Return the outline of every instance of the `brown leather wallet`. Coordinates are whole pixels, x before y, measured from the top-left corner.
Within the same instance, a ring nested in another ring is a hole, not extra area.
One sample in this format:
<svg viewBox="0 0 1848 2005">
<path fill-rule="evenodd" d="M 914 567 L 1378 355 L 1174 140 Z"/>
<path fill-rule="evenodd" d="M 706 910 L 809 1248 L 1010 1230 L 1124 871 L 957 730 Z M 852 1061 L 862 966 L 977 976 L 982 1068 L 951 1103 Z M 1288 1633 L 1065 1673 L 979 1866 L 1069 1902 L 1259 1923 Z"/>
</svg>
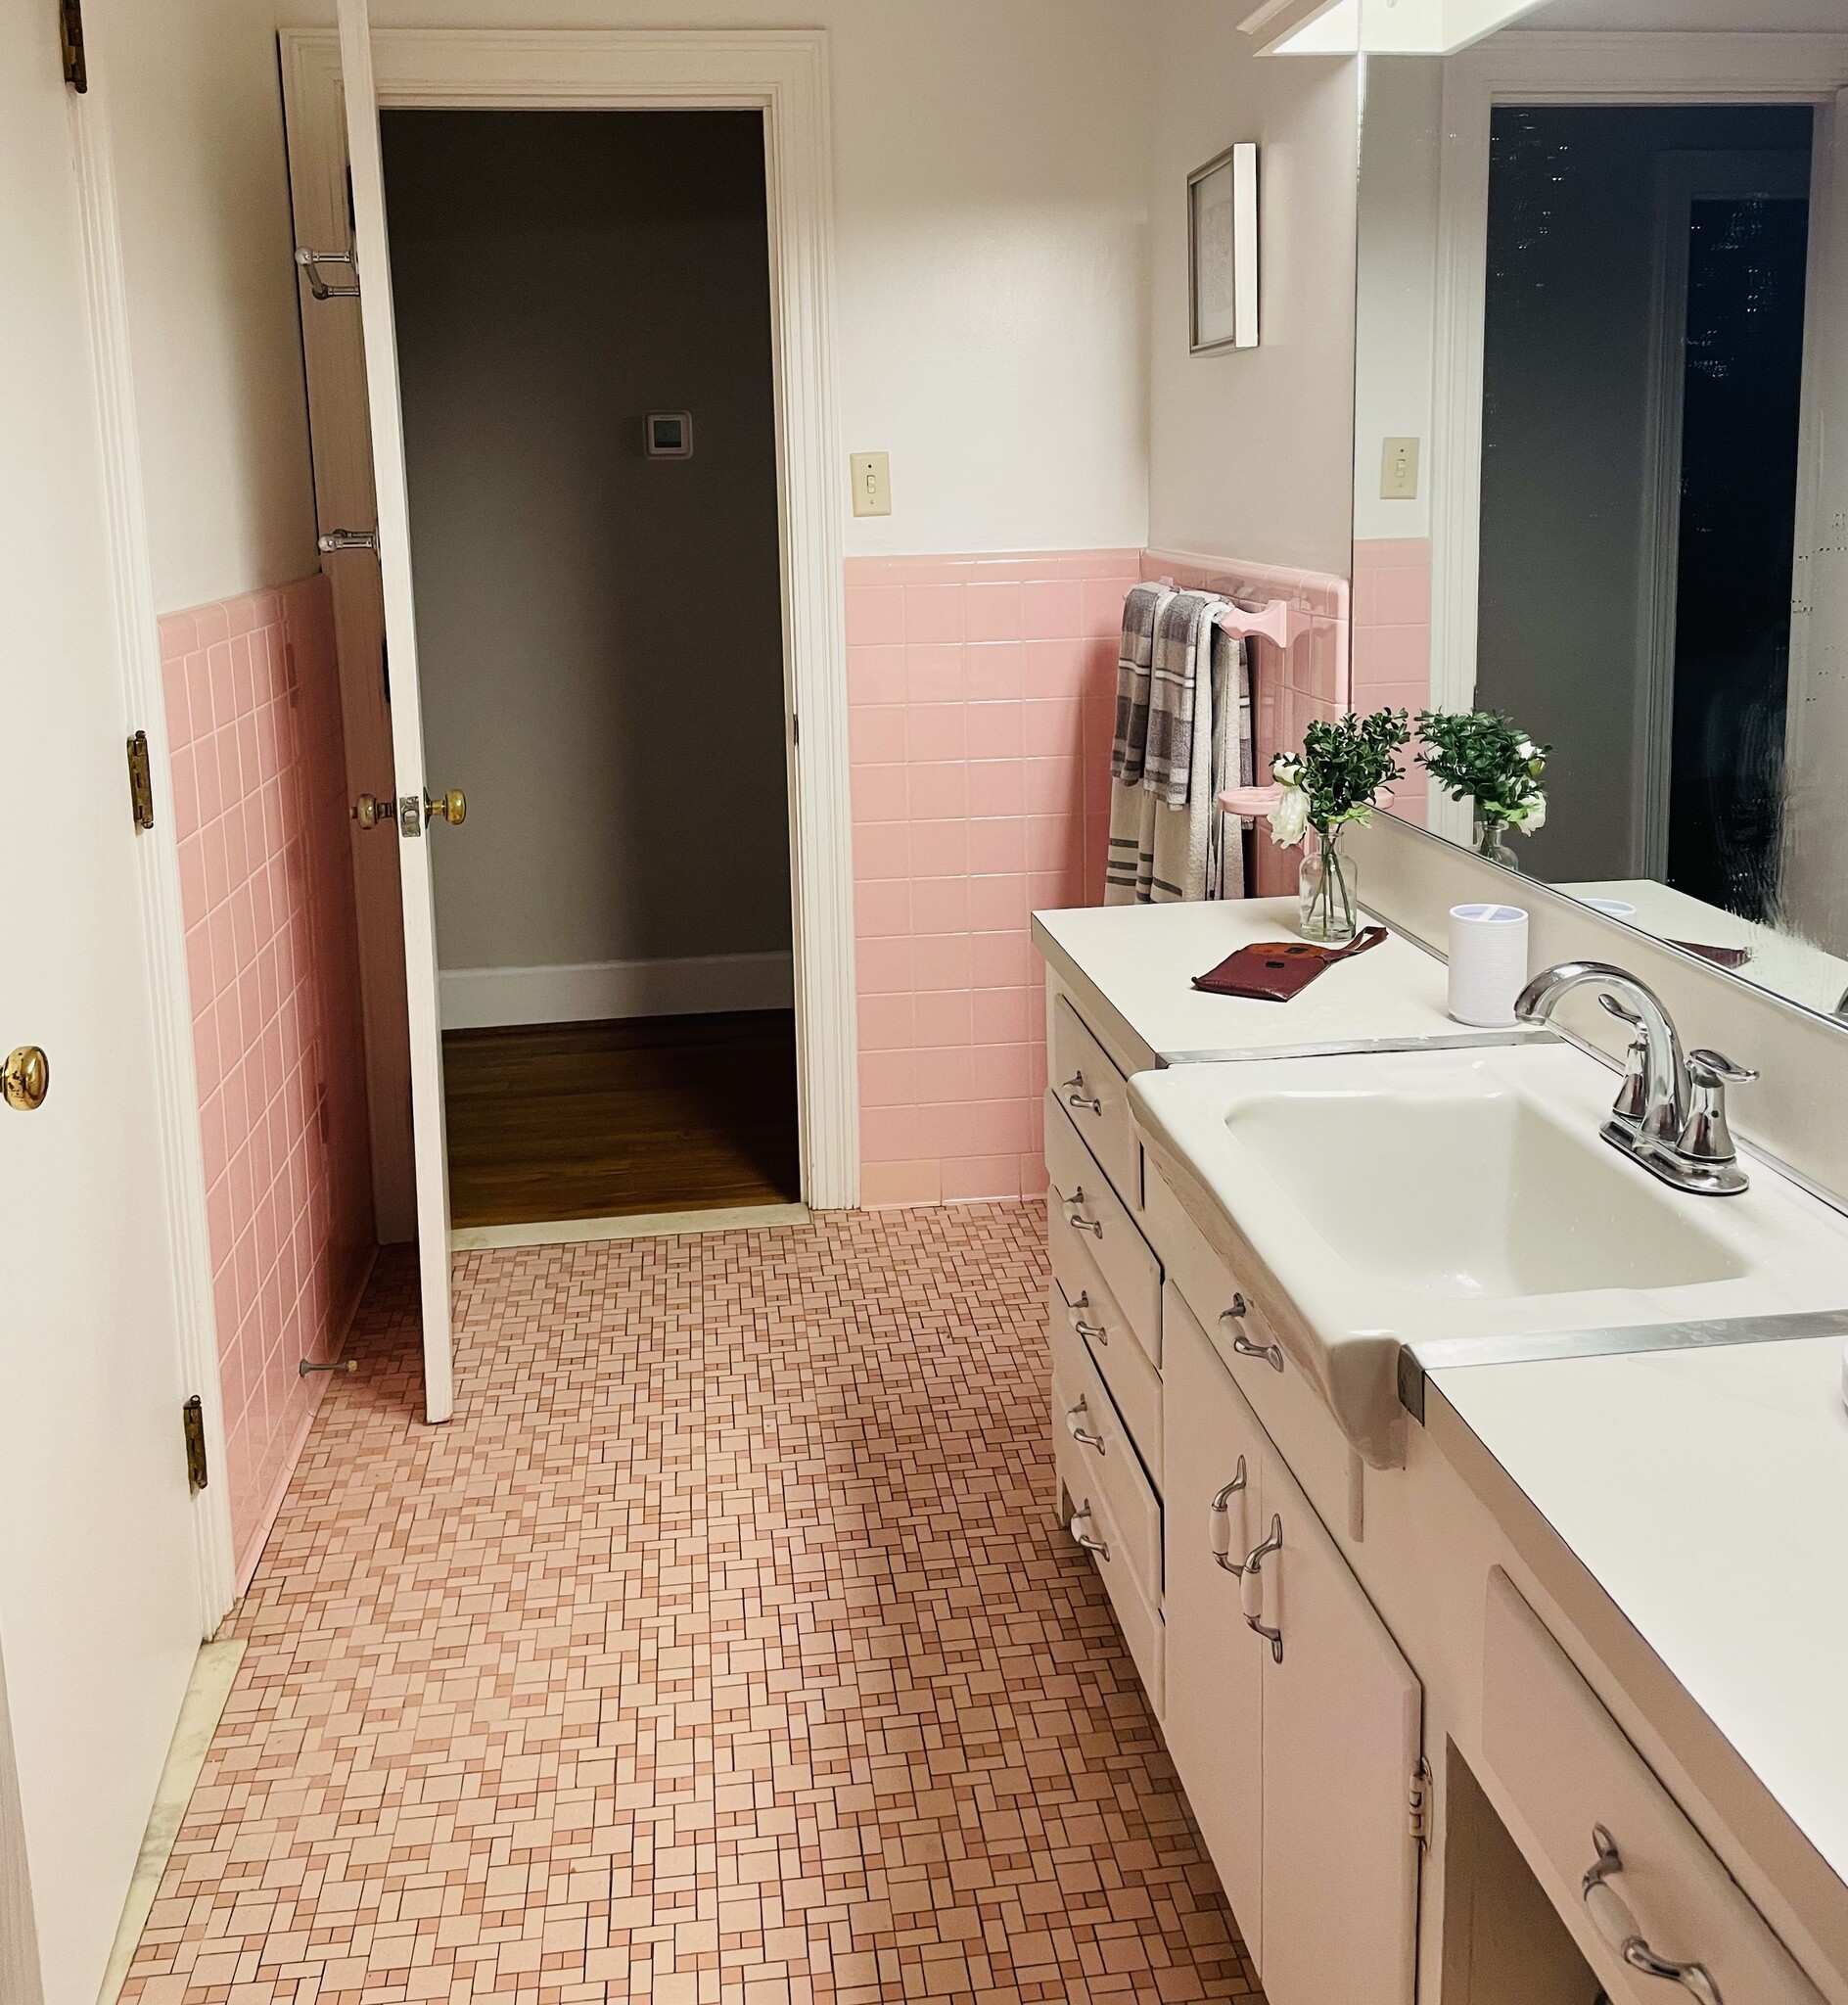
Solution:
<svg viewBox="0 0 1848 2005">
<path fill-rule="evenodd" d="M 1368 951 L 1386 939 L 1387 928 L 1368 925 L 1346 947 L 1333 949 L 1303 942 L 1252 944 L 1238 950 L 1207 973 L 1193 978 L 1192 986 L 1204 992 L 1247 999 L 1287 1002 L 1333 963 Z"/>
</svg>

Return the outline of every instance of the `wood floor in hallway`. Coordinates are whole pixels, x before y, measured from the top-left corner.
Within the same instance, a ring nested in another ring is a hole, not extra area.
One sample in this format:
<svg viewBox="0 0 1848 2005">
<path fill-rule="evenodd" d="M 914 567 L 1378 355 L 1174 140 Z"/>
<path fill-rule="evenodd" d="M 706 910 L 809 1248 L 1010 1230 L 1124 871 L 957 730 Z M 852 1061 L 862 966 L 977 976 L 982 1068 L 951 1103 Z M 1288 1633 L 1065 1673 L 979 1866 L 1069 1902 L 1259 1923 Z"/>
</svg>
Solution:
<svg viewBox="0 0 1848 2005">
<path fill-rule="evenodd" d="M 452 1223 L 464 1227 L 797 1202 L 801 1198 L 794 1013 L 788 1009 L 448 1031 L 442 1038 Z"/>
<path fill-rule="evenodd" d="M 1258 1989 L 1090 1562 L 1054 1521 L 1046 1407 L 1044 1208 L 1001 1204 L 823 1216 L 804 1227 L 464 1254 L 456 1262 L 458 1399 L 446 1427 L 420 1424 L 414 1271 L 402 1254 L 384 1259 L 352 1338 L 360 1376 L 332 1381 L 252 1588 L 230 1622 L 250 1648 L 123 1994 L 129 2005 L 391 2005 L 392 2000 L 659 2001 L 659 2005 L 1257 1998 Z"/>
</svg>

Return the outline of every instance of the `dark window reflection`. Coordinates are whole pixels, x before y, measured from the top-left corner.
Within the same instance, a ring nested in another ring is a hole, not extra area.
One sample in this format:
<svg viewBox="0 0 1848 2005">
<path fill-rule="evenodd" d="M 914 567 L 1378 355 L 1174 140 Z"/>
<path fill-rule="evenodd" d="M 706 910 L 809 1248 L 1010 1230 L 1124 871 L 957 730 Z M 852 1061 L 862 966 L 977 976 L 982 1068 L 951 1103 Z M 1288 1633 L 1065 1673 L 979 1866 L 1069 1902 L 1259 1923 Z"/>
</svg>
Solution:
<svg viewBox="0 0 1848 2005">
<path fill-rule="evenodd" d="M 1749 917 L 1775 916 L 1796 490 L 1811 113 L 1803 107 L 1503 106 L 1494 113 L 1487 254 L 1477 702 L 1511 713 L 1536 739 L 1553 743 L 1548 826 L 1518 851 L 1523 866 L 1563 882 L 1652 876 Z M 1685 201 L 1686 340 L 1670 353 L 1662 321 L 1669 188 L 1726 187 L 1726 198 Z M 1653 428 L 1652 415 L 1680 400 L 1680 522 L 1672 475 L 1675 427 Z M 1653 717 L 1646 670 L 1658 642 L 1665 672 Z M 1650 452 L 1665 437 L 1670 456 L 1658 482 Z"/>
</svg>

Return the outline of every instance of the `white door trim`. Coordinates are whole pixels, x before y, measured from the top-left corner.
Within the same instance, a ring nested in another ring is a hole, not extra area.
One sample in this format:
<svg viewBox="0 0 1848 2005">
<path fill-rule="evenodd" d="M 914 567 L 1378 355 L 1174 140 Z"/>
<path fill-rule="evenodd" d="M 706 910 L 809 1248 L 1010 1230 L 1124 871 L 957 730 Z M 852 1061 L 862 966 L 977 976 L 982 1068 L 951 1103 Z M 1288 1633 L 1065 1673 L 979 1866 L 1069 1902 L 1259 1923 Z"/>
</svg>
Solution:
<svg viewBox="0 0 1848 2005">
<path fill-rule="evenodd" d="M 1822 115 L 1848 80 L 1848 35 L 1801 33 L 1608 32 L 1565 33 L 1535 31 L 1497 36 L 1445 62 L 1438 236 L 1438 303 L 1433 382 L 1432 651 L 1431 702 L 1440 709 L 1468 709 L 1475 694 L 1479 605 L 1482 415 L 1491 115 L 1503 103 L 1806 103 L 1819 108 L 1818 147 L 1829 130 Z M 1459 841 L 1469 839 L 1468 804 L 1452 804 L 1432 788 L 1433 829 Z M 1798 548 L 1808 547 L 1801 519 Z"/>
<path fill-rule="evenodd" d="M 764 117 L 783 591 L 799 1096 L 804 1199 L 813 1208 L 854 1207 L 859 1198 L 859 1138 L 839 437 L 834 355 L 832 155 L 827 38 L 824 30 L 501 30 L 375 29 L 370 43 L 381 107 L 756 109 Z M 280 31 L 293 158 L 340 144 L 340 133 L 301 127 L 325 100 L 324 78 L 338 64 L 338 38 L 328 29 Z M 341 310 L 303 298 L 303 314 Z M 339 419 L 365 428 L 364 405 Z"/>
<path fill-rule="evenodd" d="M 194 1499 L 195 1567 L 200 1634 L 208 1639 L 236 1599 L 235 1562 L 190 991 L 164 696 L 134 393 L 107 88 L 99 79 L 70 105 L 99 418 L 116 654 L 128 729 L 145 729 L 157 781 L 154 829 L 135 841 L 156 1075 L 154 1079 L 171 1286 L 178 1338 L 176 1383 L 202 1400 L 210 1481 Z M 102 811 L 128 814 L 125 765 L 122 796 Z M 174 1454 L 181 1453 L 180 1398 L 175 1398 Z"/>
</svg>

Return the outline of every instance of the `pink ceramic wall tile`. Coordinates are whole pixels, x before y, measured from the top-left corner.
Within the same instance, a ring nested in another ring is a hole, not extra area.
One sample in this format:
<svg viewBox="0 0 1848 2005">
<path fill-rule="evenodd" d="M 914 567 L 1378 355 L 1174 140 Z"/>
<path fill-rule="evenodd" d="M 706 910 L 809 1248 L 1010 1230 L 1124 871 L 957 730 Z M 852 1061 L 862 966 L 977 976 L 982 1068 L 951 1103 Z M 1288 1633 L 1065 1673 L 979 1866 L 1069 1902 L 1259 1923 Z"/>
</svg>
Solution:
<svg viewBox="0 0 1848 2005">
<path fill-rule="evenodd" d="M 1044 1080 L 1042 973 L 1029 936 L 1032 910 L 1101 898 L 1122 597 L 1140 577 L 1178 571 L 1178 561 L 1124 548 L 1087 551 L 851 560 L 848 568 L 850 701 L 854 708 L 855 867 L 864 924 L 858 948 L 862 1060 L 862 1199 L 871 1205 L 1042 1192 L 1039 1095 Z M 1226 571 L 1190 571 L 1180 583 L 1231 582 L 1242 596 L 1287 595 L 1315 623 L 1290 659 L 1259 678 L 1263 737 L 1274 748 L 1279 721 L 1330 711 L 1348 699 L 1346 581 L 1245 564 Z M 886 713 L 903 706 L 902 764 Z M 1294 883 L 1293 857 L 1270 866 Z"/>
<path fill-rule="evenodd" d="M 370 1262 L 372 1207 L 346 783 L 331 606 L 324 578 L 162 618 L 161 637 L 170 757 L 167 790 L 178 835 L 218 1347 L 227 1429 L 227 1470 L 240 1580 L 249 1578 L 324 1380 L 299 1376 L 298 1361 L 336 1350 Z"/>
<path fill-rule="evenodd" d="M 1365 539 L 1356 542 L 1353 622 L 1353 671 L 1357 705 L 1372 708 L 1390 700 L 1380 692 L 1391 686 L 1400 692 L 1395 700 L 1415 711 L 1427 702 L 1431 641 L 1431 554 L 1429 540 L 1421 538 Z M 1406 701 L 1409 690 L 1417 691 L 1417 701 Z"/>
</svg>

